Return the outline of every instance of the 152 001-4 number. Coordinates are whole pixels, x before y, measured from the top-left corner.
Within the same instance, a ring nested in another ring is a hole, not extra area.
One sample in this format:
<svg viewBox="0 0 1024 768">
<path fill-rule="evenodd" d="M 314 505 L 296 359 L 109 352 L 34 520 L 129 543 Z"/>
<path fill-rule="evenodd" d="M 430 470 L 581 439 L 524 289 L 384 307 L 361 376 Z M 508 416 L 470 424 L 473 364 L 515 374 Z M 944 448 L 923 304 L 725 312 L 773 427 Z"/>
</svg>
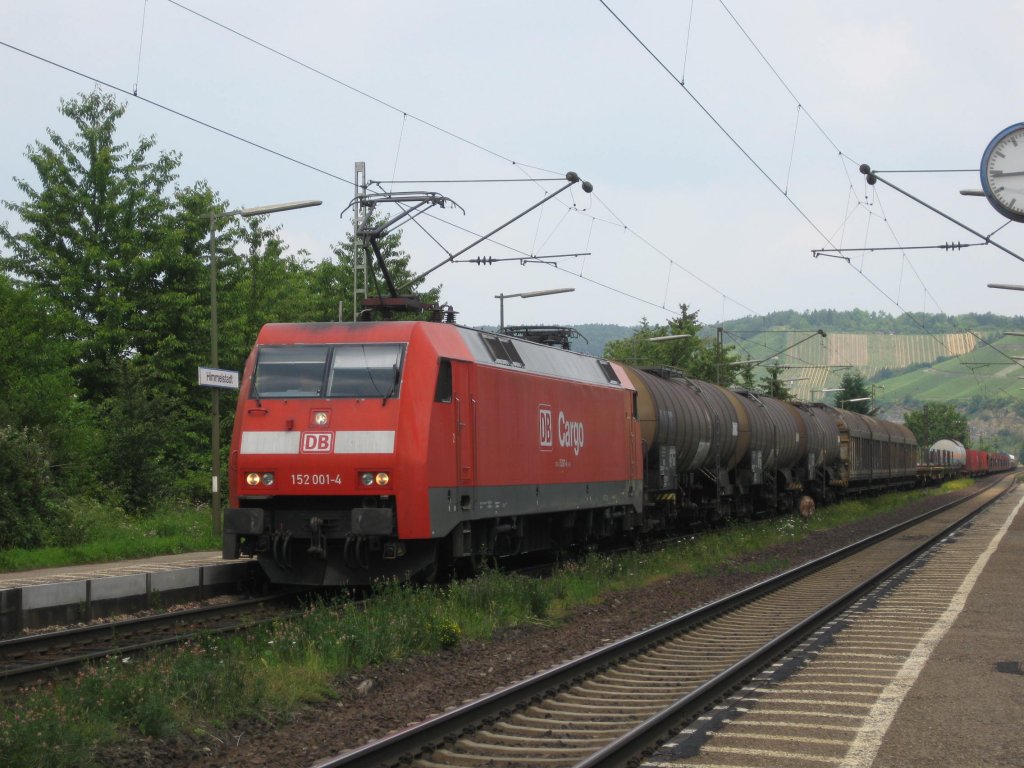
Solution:
<svg viewBox="0 0 1024 768">
<path fill-rule="evenodd" d="M 296 486 L 318 486 L 341 485 L 342 481 L 341 476 L 337 474 L 333 475 L 324 473 L 316 474 L 297 474 L 294 473 L 290 475 L 292 484 Z"/>
</svg>

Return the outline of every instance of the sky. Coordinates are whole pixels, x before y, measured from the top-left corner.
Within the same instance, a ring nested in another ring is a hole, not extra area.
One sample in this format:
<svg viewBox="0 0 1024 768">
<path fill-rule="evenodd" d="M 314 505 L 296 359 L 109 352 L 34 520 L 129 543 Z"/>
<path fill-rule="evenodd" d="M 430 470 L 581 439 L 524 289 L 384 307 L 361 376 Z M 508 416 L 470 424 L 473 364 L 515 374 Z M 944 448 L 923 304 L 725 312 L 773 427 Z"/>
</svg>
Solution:
<svg viewBox="0 0 1024 768">
<path fill-rule="evenodd" d="M 60 101 L 98 87 L 128 104 L 119 138 L 132 144 L 153 135 L 160 150 L 181 153 L 180 186 L 204 180 L 234 207 L 320 199 L 322 206 L 271 215 L 292 253 L 323 260 L 350 233 L 355 163 L 363 161 L 377 192 L 435 191 L 458 204 L 431 208 L 401 231 L 413 273 L 425 273 L 466 325 L 498 325 L 499 295 L 568 288 L 572 293 L 503 300 L 506 324 L 666 323 L 685 302 L 707 324 L 788 308 L 1024 315 L 1024 293 L 987 288 L 988 283 L 1024 284 L 1024 224 L 1007 221 L 983 198 L 959 194 L 981 186 L 978 169 L 987 143 L 1005 127 L 1024 121 L 1024 80 L 1018 70 L 1024 1 L 869 0 L 853 3 L 745 0 L 552 0 L 407 2 L 220 0 L 0 0 L 0 201 L 24 201 L 13 179 L 36 180 L 25 150 L 52 130 L 70 136 L 73 126 L 59 114 Z M 449 257 L 546 198 L 550 198 L 451 263 Z M 594 186 L 589 195 L 577 184 L 560 191 L 570 170 Z M 860 164 L 879 170 L 880 182 L 868 186 Z M 14 213 L 0 209 L 0 219 L 19 229 Z M 987 236 L 1017 256 L 983 243 Z"/>
</svg>

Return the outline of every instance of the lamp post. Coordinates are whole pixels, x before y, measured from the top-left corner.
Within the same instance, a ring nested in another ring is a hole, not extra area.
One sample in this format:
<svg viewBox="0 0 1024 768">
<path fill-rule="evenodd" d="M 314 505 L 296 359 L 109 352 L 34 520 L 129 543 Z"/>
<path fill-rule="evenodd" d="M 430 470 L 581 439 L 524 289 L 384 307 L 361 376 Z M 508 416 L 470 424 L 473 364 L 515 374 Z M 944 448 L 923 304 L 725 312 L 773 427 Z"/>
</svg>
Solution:
<svg viewBox="0 0 1024 768">
<path fill-rule="evenodd" d="M 551 289 L 510 294 L 499 294 L 494 297 L 499 299 L 500 313 L 500 321 L 499 332 L 504 333 L 505 329 L 504 318 L 504 310 L 503 306 L 505 298 L 532 298 L 536 297 L 563 293 L 574 292 L 575 288 L 558 288 Z"/>
<path fill-rule="evenodd" d="M 218 352 L 218 333 L 216 284 L 217 276 L 216 233 L 216 221 L 236 216 L 249 217 L 290 210 L 318 206 L 323 202 L 319 200 L 300 201 L 225 211 L 212 209 L 208 212 L 209 220 L 210 297 L 211 317 L 211 366 L 215 369 L 219 367 Z M 212 393 L 211 456 L 211 510 L 214 536 L 219 536 L 221 532 L 221 511 L 219 482 L 220 462 L 220 427 L 219 388 L 213 387 Z"/>
</svg>

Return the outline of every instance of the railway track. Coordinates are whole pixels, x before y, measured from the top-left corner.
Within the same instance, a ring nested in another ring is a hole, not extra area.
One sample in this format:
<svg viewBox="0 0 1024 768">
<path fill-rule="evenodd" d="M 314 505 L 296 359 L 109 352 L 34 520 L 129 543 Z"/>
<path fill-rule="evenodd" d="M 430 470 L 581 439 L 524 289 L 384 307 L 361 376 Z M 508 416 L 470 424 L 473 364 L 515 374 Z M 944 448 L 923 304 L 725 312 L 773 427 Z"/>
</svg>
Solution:
<svg viewBox="0 0 1024 768">
<path fill-rule="evenodd" d="M 202 633 L 226 633 L 241 630 L 279 618 L 284 610 L 294 604 L 297 593 L 289 592 L 227 603 L 127 619 L 19 637 L 0 641 L 0 685 L 18 684 L 93 660 L 116 654 L 129 654 L 164 645 L 178 643 Z"/>
<path fill-rule="evenodd" d="M 411 765 L 423 768 L 446 766 L 572 766 L 579 768 L 622 766 L 638 759 L 725 697 L 897 570 L 912 561 L 1013 486 L 1013 478 L 1002 477 L 981 487 L 975 494 L 697 610 L 388 737 L 319 764 L 317 768 Z"/>
</svg>

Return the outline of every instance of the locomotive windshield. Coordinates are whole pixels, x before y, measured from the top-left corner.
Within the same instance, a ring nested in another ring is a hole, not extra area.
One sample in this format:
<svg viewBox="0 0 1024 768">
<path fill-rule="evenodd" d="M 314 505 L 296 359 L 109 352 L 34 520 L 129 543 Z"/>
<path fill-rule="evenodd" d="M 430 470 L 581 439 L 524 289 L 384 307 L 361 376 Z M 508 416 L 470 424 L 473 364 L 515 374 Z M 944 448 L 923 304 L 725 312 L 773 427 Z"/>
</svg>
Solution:
<svg viewBox="0 0 1024 768">
<path fill-rule="evenodd" d="M 402 344 L 343 344 L 339 345 L 310 345 L 264 346 L 260 348 L 255 371 L 251 395 L 255 398 L 393 398 L 398 396 L 401 376 Z"/>
<path fill-rule="evenodd" d="M 398 396 L 402 356 L 402 346 L 397 344 L 349 344 L 335 346 L 328 386 L 328 397 L 373 397 L 390 398 Z"/>
</svg>

